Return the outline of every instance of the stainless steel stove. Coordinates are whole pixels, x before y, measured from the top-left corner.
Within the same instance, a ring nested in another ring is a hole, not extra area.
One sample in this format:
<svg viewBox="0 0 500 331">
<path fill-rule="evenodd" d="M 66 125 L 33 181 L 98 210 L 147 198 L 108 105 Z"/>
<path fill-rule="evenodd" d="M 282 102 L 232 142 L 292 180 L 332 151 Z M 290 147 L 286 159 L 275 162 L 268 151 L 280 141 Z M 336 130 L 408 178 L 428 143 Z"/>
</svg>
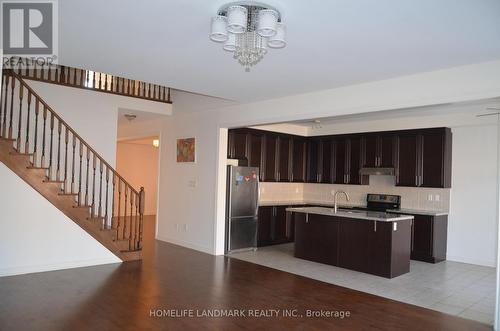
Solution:
<svg viewBox="0 0 500 331">
<path fill-rule="evenodd" d="M 396 210 L 400 209 L 401 201 L 401 196 L 397 195 L 379 194 L 367 194 L 367 207 L 356 207 L 352 209 L 362 210 L 382 212 L 386 212 L 388 210 Z"/>
</svg>

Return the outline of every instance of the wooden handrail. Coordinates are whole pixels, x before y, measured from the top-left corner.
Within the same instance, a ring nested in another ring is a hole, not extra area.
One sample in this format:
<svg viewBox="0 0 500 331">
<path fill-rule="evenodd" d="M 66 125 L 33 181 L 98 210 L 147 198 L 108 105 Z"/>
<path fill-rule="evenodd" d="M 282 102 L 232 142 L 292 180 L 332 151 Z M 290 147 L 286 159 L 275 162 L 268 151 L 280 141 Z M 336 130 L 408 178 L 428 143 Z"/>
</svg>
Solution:
<svg viewBox="0 0 500 331">
<path fill-rule="evenodd" d="M 12 140 L 16 152 L 30 157 L 32 168 L 45 170 L 47 181 L 61 183 L 61 194 L 75 197 L 75 207 L 89 208 L 90 219 L 99 221 L 103 228 L 114 229 L 114 240 L 128 240 L 129 250 L 140 250 L 142 246 L 142 237 L 145 189 L 136 190 L 30 87 L 20 74 L 11 69 L 4 69 L 1 76 L 0 123 L 0 138 Z"/>
<path fill-rule="evenodd" d="M 38 99 L 41 104 L 63 125 L 87 148 L 103 162 L 120 180 L 132 188 L 135 195 L 140 193 L 132 187 L 112 166 L 107 163 L 103 157 L 102 157 L 68 124 L 31 88 L 24 80 L 21 76 L 10 69 L 4 69 L 8 74 L 12 75 L 17 78 L 20 83 L 37 99 Z"/>
<path fill-rule="evenodd" d="M 171 89 L 168 87 L 136 80 L 116 76 L 109 74 L 60 65 L 52 64 L 37 65 L 37 63 L 27 59 L 19 59 L 18 65 L 11 69 L 23 78 L 71 87 L 86 89 L 107 93 L 143 99 L 146 100 L 171 104 Z"/>
</svg>

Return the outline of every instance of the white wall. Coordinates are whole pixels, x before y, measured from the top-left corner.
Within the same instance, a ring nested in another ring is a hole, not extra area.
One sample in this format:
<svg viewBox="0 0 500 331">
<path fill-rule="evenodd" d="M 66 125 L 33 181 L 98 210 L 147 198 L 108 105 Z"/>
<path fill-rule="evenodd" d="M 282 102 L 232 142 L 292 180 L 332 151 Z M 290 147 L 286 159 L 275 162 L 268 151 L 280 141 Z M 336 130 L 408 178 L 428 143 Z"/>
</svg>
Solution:
<svg viewBox="0 0 500 331">
<path fill-rule="evenodd" d="M 225 108 L 216 111 L 202 112 L 195 114 L 182 114 L 183 110 L 174 107 L 174 115 L 165 121 L 162 131 L 162 141 L 160 177 L 158 229 L 157 238 L 216 254 L 223 254 L 225 180 L 224 153 L 220 150 L 225 147 L 224 131 L 219 128 L 264 124 L 341 115 L 455 102 L 500 96 L 500 61 L 477 65 L 462 67 L 330 90 Z M 194 165 L 179 165 L 174 163 L 174 137 L 197 136 L 198 162 Z M 439 117 L 431 122 L 431 126 L 447 125 L 449 117 Z M 187 230 L 178 229 L 180 224 L 187 224 Z M 413 122 L 411 118 L 402 120 L 405 124 Z M 189 185 L 193 180 L 197 183 L 194 188 Z"/>
<path fill-rule="evenodd" d="M 148 145 L 139 143 L 132 141 L 125 141 L 117 143 L 117 156 L 116 169 L 132 186 L 137 188 L 144 187 L 145 191 L 145 215 L 156 215 L 157 211 L 157 198 L 158 176 L 158 149 L 150 144 Z"/>
<path fill-rule="evenodd" d="M 102 264 L 122 262 L 118 258 L 57 209 L 53 205 L 2 163 L 0 163 L 0 175 L 2 186 L 0 193 L 2 216 L 0 220 L 2 231 L 2 238 L 0 242 L 0 276 L 12 275 Z"/>
<path fill-rule="evenodd" d="M 498 180 L 497 167 L 498 154 L 497 125 L 475 126 L 453 128 L 452 183 L 450 213 L 449 217 L 447 258 L 451 260 L 490 266 L 496 266 L 496 249 L 498 232 L 497 213 L 497 184 Z"/>
</svg>

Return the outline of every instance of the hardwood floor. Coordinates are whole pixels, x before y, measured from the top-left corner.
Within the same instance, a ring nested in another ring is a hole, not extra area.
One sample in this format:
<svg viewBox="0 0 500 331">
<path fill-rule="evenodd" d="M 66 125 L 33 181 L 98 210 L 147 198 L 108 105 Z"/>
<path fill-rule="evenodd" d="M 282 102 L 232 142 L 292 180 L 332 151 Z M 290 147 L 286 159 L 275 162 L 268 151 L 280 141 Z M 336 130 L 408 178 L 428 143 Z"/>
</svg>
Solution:
<svg viewBox="0 0 500 331">
<path fill-rule="evenodd" d="M 411 330 L 492 330 L 489 326 L 476 322 L 298 276 L 239 260 L 220 256 L 216 257 L 152 239 L 154 232 L 154 218 L 147 218 L 145 222 L 145 242 L 142 261 L 0 278 L 0 330 L 198 330 L 254 330 L 259 329 L 282 330 Z M 298 314 L 305 314 L 306 310 L 349 311 L 350 317 L 342 319 L 330 318 L 286 317 L 280 314 L 276 317 L 230 317 L 220 318 L 196 317 L 203 309 L 245 309 L 244 314 L 249 315 L 248 309 L 297 309 Z M 195 317 L 149 317 L 151 312 L 160 309 L 163 315 L 174 308 L 179 315 L 182 309 L 193 309 Z"/>
</svg>

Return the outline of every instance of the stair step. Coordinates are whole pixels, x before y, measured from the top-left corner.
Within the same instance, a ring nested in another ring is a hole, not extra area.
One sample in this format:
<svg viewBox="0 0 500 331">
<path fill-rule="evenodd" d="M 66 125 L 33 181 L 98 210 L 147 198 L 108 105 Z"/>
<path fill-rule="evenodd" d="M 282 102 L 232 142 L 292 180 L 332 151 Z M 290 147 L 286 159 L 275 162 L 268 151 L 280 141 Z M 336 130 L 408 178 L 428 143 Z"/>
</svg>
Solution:
<svg viewBox="0 0 500 331">
<path fill-rule="evenodd" d="M 44 183 L 55 183 L 62 184 L 65 182 L 61 180 L 54 180 L 46 178 L 46 179 L 43 180 Z"/>
<path fill-rule="evenodd" d="M 78 193 L 70 193 L 60 192 L 62 193 L 58 193 L 58 195 L 63 196 L 78 196 Z"/>
<path fill-rule="evenodd" d="M 51 168 L 47 167 L 37 166 L 33 165 L 33 163 L 30 163 L 30 166 L 27 167 L 27 169 L 39 169 L 48 170 Z"/>
<path fill-rule="evenodd" d="M 17 139 L 2 137 L 0 137 L 0 141 L 2 141 L 15 142 L 16 140 Z"/>
<path fill-rule="evenodd" d="M 10 155 L 17 156 L 32 156 L 35 154 L 31 153 L 23 153 L 17 152 L 14 148 L 14 151 L 10 152 Z"/>
</svg>

